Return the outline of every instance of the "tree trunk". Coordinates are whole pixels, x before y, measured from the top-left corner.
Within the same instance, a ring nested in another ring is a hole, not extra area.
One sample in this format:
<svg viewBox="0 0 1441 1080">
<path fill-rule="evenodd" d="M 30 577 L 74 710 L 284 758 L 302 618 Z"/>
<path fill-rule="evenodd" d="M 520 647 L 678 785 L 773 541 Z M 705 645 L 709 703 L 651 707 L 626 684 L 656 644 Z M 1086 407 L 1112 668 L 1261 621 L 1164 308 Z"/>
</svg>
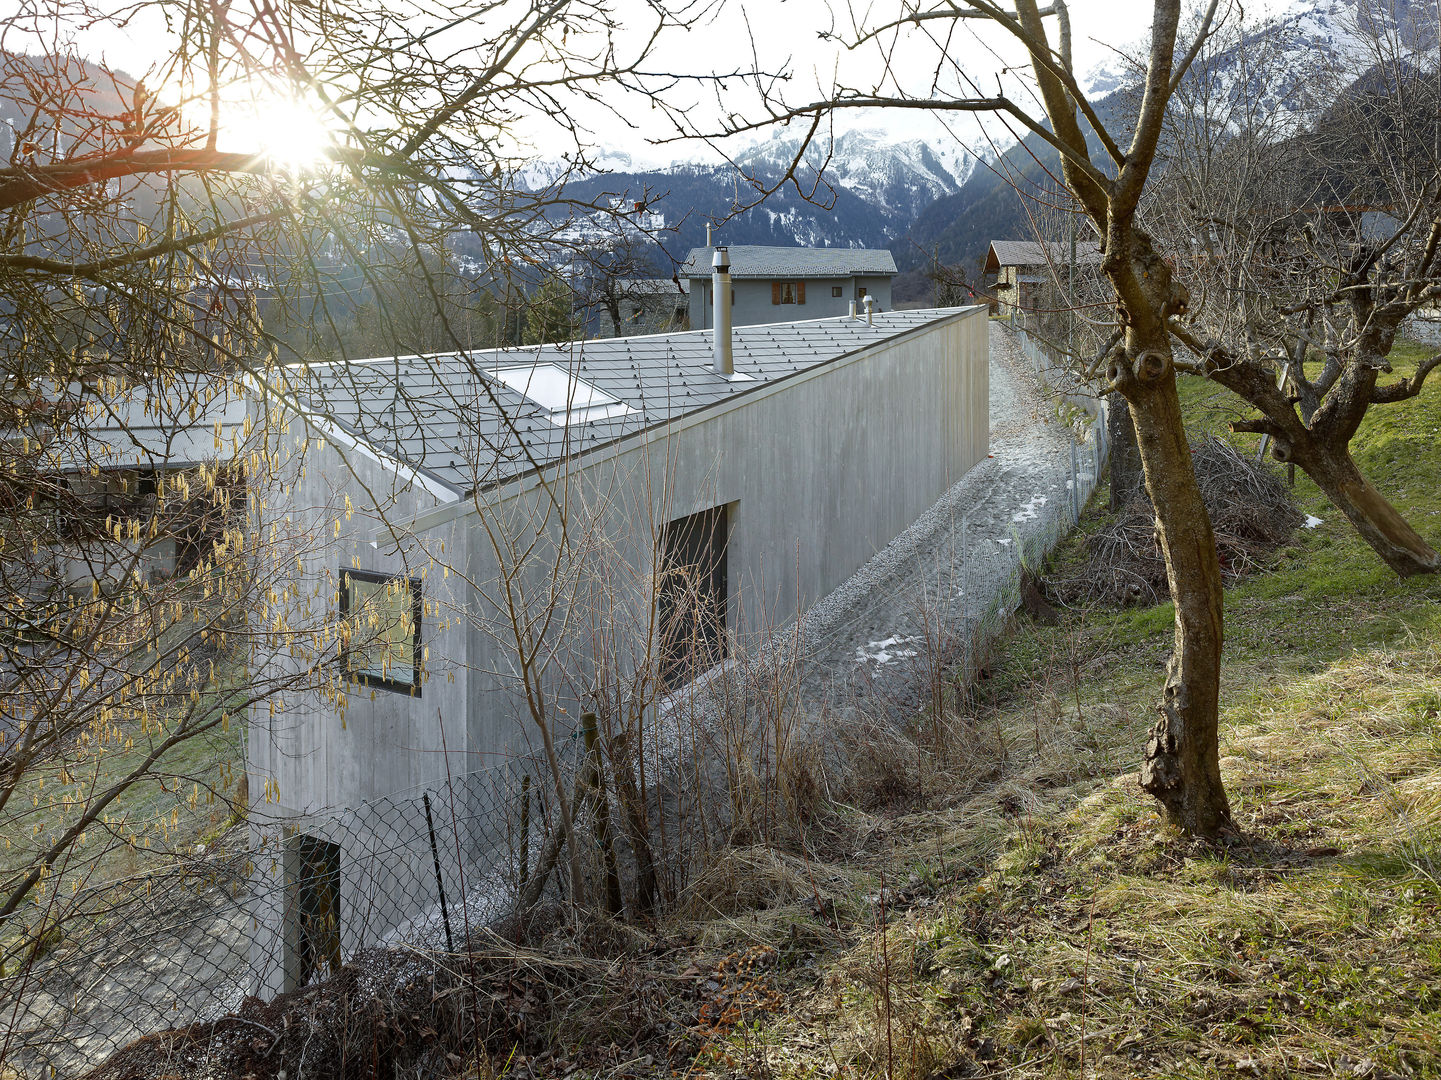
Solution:
<svg viewBox="0 0 1441 1080">
<path fill-rule="evenodd" d="M 1144 481 L 1135 430 L 1130 417 L 1130 408 L 1124 397 L 1117 393 L 1110 395 L 1107 424 L 1110 445 L 1109 462 L 1110 484 L 1110 511 L 1117 513 L 1142 491 Z"/>
<path fill-rule="evenodd" d="M 1135 373 L 1122 372 L 1121 387 L 1128 398 L 1147 489 L 1156 513 L 1157 536 L 1166 564 L 1171 595 L 1175 603 L 1175 643 L 1156 723 L 1150 731 L 1140 785 L 1162 803 L 1167 821 L 1193 836 L 1214 837 L 1231 824 L 1229 805 L 1219 772 L 1218 749 L 1219 678 L 1223 640 L 1221 575 L 1213 531 L 1198 488 L 1185 435 L 1168 344 L 1143 352 Z"/>
<path fill-rule="evenodd" d="M 1441 557 L 1370 483 L 1356 466 L 1346 445 L 1335 448 L 1317 442 L 1303 451 L 1296 451 L 1280 442 L 1275 444 L 1275 456 L 1282 461 L 1295 461 L 1347 517 L 1362 537 L 1391 569 L 1402 577 L 1441 572 Z"/>
</svg>

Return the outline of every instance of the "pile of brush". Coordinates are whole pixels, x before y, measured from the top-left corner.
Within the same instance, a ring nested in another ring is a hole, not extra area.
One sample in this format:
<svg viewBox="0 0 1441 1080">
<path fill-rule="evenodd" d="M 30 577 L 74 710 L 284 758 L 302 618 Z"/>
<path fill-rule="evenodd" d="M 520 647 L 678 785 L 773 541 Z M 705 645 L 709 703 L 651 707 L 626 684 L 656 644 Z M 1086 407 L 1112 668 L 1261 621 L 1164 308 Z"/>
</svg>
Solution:
<svg viewBox="0 0 1441 1080">
<path fill-rule="evenodd" d="M 1192 454 L 1199 487 L 1212 521 L 1223 575 L 1229 583 L 1265 566 L 1274 552 L 1288 541 L 1303 519 L 1291 490 L 1273 465 L 1245 455 L 1220 438 L 1208 435 L 1196 444 Z M 1164 563 L 1155 538 L 1154 513 L 1144 490 L 1089 539 L 1085 562 L 1079 571 L 1049 583 L 1051 593 L 1068 603 L 1153 604 L 1169 596 Z"/>
</svg>

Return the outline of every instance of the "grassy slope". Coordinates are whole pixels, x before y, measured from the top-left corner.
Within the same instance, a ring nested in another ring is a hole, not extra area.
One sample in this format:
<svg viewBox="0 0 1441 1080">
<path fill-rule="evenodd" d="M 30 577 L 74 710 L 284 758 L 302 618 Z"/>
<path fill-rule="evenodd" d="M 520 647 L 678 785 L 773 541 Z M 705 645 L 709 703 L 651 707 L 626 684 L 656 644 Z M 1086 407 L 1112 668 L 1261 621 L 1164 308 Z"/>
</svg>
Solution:
<svg viewBox="0 0 1441 1080">
<path fill-rule="evenodd" d="M 243 757 L 243 724 L 238 720 L 204 730 L 172 747 L 151 769 L 110 804 L 99 826 L 82 835 L 28 899 L 15 918 L 0 929 L 0 956 L 44 926 L 50 944 L 86 929 L 85 918 L 56 930 L 53 926 L 85 910 L 77 905 L 77 891 L 128 881 L 135 888 L 155 869 L 172 869 L 166 853 L 186 850 L 232 821 L 233 811 L 226 798 L 215 799 L 211 793 L 233 791 Z M 17 880 L 74 822 L 83 807 L 140 766 L 158 743 L 171 734 L 177 721 L 173 711 L 159 710 L 148 726 L 130 721 L 121 732 L 129 744 L 110 738 L 69 746 L 63 760 L 48 761 L 25 778 L 17 792 L 0 852 L 0 881 Z M 244 670 L 231 663 L 221 668 L 217 683 L 210 687 L 219 708 L 231 695 Z"/>
<path fill-rule="evenodd" d="M 858 837 L 845 859 L 805 866 L 808 897 L 709 926 L 701 940 L 737 948 L 764 942 L 780 949 L 778 984 L 796 991 L 786 1008 L 721 1029 L 700 1067 L 784 1076 L 1082 1075 L 1117 1076 L 1441 1076 L 1441 580 L 1397 581 L 1302 475 L 1296 486 L 1304 509 L 1324 523 L 1299 533 L 1274 570 L 1229 592 L 1222 725 L 1223 771 L 1244 841 L 1218 851 L 1167 836 L 1135 775 L 1170 644 L 1171 608 L 1070 614 L 1058 628 L 1022 624 L 1002 646 L 973 717 L 953 721 L 951 747 L 934 765 L 958 780 L 923 810 L 855 817 Z M 1441 392 L 1432 385 L 1420 400 L 1374 411 L 1353 445 L 1363 469 L 1433 543 L 1441 543 Z M 1228 406 L 1208 384 L 1187 381 L 1186 405 L 1198 423 L 1224 422 Z M 1419 351 L 1394 357 L 1402 374 Z M 1075 538 L 1056 557 L 1075 557 Z"/>
</svg>

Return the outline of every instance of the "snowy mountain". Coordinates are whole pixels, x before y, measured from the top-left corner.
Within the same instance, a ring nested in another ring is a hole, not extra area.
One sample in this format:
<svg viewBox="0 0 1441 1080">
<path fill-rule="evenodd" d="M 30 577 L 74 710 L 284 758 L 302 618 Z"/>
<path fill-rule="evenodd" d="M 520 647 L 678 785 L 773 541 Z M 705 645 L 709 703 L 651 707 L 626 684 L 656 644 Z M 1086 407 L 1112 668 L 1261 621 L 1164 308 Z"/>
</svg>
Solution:
<svg viewBox="0 0 1441 1080">
<path fill-rule="evenodd" d="M 649 168 L 628 168 L 624 157 L 610 151 L 598 161 L 608 170 L 566 181 L 566 194 L 585 200 L 643 202 L 652 221 L 661 222 L 663 247 L 669 256 L 682 259 L 689 248 L 704 243 L 708 221 L 716 226 L 715 238 L 729 243 L 883 248 L 902 235 L 925 207 L 962 189 L 975 164 L 960 146 L 886 133 L 884 129 L 854 129 L 810 145 L 792 183 L 780 184 L 800 148 L 800 137 L 784 129 L 737 152 L 736 165 L 689 162 Z M 546 167 L 532 164 L 528 175 L 546 177 Z M 656 270 L 671 272 L 660 255 Z M 762 203 L 762 191 L 779 185 Z"/>
<path fill-rule="evenodd" d="M 1318 123 L 1335 99 L 1335 71 L 1353 79 L 1370 66 L 1378 32 L 1393 40 L 1415 38 L 1410 60 L 1418 66 L 1434 70 L 1438 63 L 1435 8 L 1416 0 L 1284 0 L 1265 15 L 1235 26 L 1224 26 L 1213 50 L 1195 65 L 1172 108 L 1203 107 L 1210 118 L 1227 114 L 1229 104 L 1267 118 L 1271 136 L 1279 141 Z M 1045 171 L 1058 172 L 1058 156 L 1042 139 L 1032 136 L 1005 152 L 1002 168 L 976 170 L 959 192 L 941 198 L 923 210 L 905 236 L 892 246 L 902 271 L 916 271 L 928 253 L 937 253 L 943 262 L 974 271 L 992 238 L 1029 238 L 1031 227 L 1021 200 L 1002 172 L 1017 177 L 1018 186 L 1045 182 Z M 1102 118 L 1124 147 L 1129 118 L 1138 100 L 1139 67 L 1124 57 L 1141 49 L 1122 47 L 1121 52 L 1080 79 Z"/>
<path fill-rule="evenodd" d="M 1312 121 L 1328 106 L 1333 73 L 1361 73 L 1377 61 L 1377 36 L 1391 40 L 1388 49 L 1403 41 L 1413 41 L 1412 64 L 1434 68 L 1437 37 L 1436 8 L 1416 0 L 1283 0 L 1268 7 L 1261 16 L 1222 23 L 1209 51 L 1204 52 L 1189 74 L 1193 96 L 1209 98 L 1212 116 L 1217 102 L 1242 103 L 1255 112 L 1300 123 Z M 1093 101 L 1138 86 L 1143 72 L 1139 61 L 1143 50 L 1139 44 L 1122 50 L 1079 80 Z"/>
<path fill-rule="evenodd" d="M 807 147 L 800 176 L 803 183 L 811 183 L 820 173 L 822 181 L 834 188 L 843 188 L 888 213 L 909 219 L 933 200 L 960 189 L 975 166 L 964 150 L 955 145 L 937 147 L 919 138 L 892 139 L 879 130 L 854 130 L 841 133 L 832 140 L 820 140 Z M 794 161 L 801 145 L 801 137 L 781 134 L 738 155 L 737 164 L 749 173 L 779 175 Z"/>
</svg>

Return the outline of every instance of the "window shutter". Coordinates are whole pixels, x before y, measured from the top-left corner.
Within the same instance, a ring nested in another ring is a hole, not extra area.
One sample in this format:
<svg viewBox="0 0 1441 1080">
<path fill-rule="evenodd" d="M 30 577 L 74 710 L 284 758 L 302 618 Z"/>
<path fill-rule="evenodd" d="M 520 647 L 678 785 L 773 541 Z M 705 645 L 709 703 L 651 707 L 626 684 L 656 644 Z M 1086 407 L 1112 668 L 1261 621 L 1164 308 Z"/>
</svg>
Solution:
<svg viewBox="0 0 1441 1080">
<path fill-rule="evenodd" d="M 805 281 L 798 281 L 796 284 L 797 303 L 802 305 L 806 303 L 805 285 Z"/>
<path fill-rule="evenodd" d="M 782 287 L 780 281 L 772 281 L 772 305 L 781 305 Z"/>
</svg>

